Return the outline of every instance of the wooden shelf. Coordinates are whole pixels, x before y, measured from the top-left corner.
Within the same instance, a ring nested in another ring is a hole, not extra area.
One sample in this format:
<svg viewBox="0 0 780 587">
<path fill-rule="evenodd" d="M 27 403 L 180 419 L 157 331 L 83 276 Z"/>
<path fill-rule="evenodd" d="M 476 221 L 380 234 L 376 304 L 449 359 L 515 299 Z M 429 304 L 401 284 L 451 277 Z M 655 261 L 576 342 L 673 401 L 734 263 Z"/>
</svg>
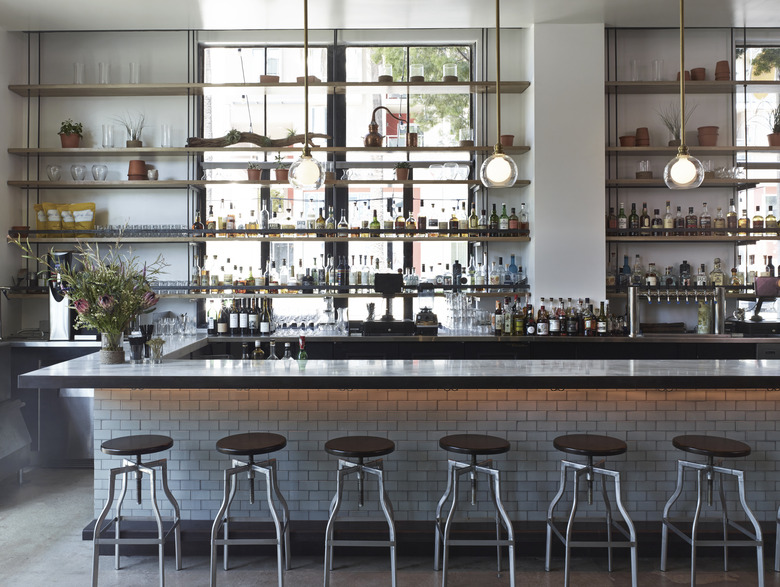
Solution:
<svg viewBox="0 0 780 587">
<path fill-rule="evenodd" d="M 689 146 L 690 153 L 693 155 L 699 154 L 712 156 L 751 152 L 772 153 L 776 153 L 780 154 L 780 147 L 760 146 Z M 655 146 L 647 147 L 626 147 L 608 146 L 606 149 L 607 154 L 643 156 L 661 155 L 670 157 L 676 155 L 678 147 L 672 147 Z"/>
<path fill-rule="evenodd" d="M 9 180 L 6 185 L 13 187 L 32 189 L 164 189 L 229 185 L 261 186 L 272 185 L 278 185 L 289 186 L 289 183 L 275 180 L 259 180 L 255 181 L 243 180 L 155 180 L 111 181 L 86 181 L 58 182 L 31 180 Z M 480 180 L 389 180 L 340 180 L 326 181 L 323 186 L 343 187 L 365 185 L 382 185 L 387 186 L 398 185 L 405 186 L 426 185 L 465 185 L 473 187 L 481 186 Z M 525 187 L 530 185 L 530 180 L 518 180 L 513 187 Z"/>
<path fill-rule="evenodd" d="M 129 84 L 12 84 L 8 86 L 11 91 L 23 97 L 86 97 L 148 96 L 178 96 L 203 95 L 211 92 L 226 91 L 250 92 L 254 94 L 288 94 L 293 90 L 299 89 L 303 91 L 303 83 L 278 82 L 280 83 L 237 83 L 219 84 L 197 83 Z M 313 93 L 342 94 L 349 92 L 379 93 L 440 94 L 462 94 L 486 92 L 495 92 L 495 82 L 463 82 L 454 83 L 432 82 L 411 84 L 404 82 L 387 83 L 383 82 L 314 82 L 309 84 L 309 91 Z M 502 93 L 522 93 L 530 86 L 530 82 L 522 81 L 502 81 L 501 86 Z"/>
<path fill-rule="evenodd" d="M 227 243 L 250 242 L 330 242 L 337 243 L 406 242 L 452 243 L 461 242 L 530 242 L 530 236 L 482 237 L 463 236 L 441 237 L 411 236 L 350 237 L 349 236 L 331 237 L 283 236 L 278 237 L 256 236 L 225 238 L 181 236 L 156 236 L 132 237 L 128 236 L 96 237 L 91 236 L 81 237 L 65 237 L 52 235 L 40 236 L 22 237 L 22 240 L 32 243 L 76 244 L 80 242 L 113 243 L 119 241 L 124 244 L 131 243 Z"/>
<path fill-rule="evenodd" d="M 606 235 L 606 242 L 650 242 L 654 243 L 707 242 L 755 242 L 761 240 L 780 240 L 780 237 L 773 235 L 761 235 L 739 236 L 720 235 L 704 236 L 700 235 L 692 236 L 680 235 L 658 236 L 626 236 Z"/>
<path fill-rule="evenodd" d="M 707 179 L 702 183 L 701 188 L 714 187 L 735 187 L 738 189 L 750 189 L 761 183 L 780 183 L 780 178 L 756 179 L 719 179 Z M 621 187 L 628 188 L 632 187 L 643 188 L 653 188 L 660 187 L 667 188 L 662 178 L 654 179 L 627 179 L 606 179 L 606 187 Z"/>
<path fill-rule="evenodd" d="M 745 81 L 737 80 L 715 81 L 685 81 L 685 94 L 718 94 L 731 93 L 737 90 L 745 88 L 749 91 L 762 92 L 776 91 L 780 93 L 780 81 Z M 635 82 L 627 81 L 606 81 L 604 90 L 609 94 L 679 94 L 680 86 L 678 81 L 639 81 Z"/>
<path fill-rule="evenodd" d="M 14 147 L 8 149 L 8 154 L 23 156 L 39 155 L 54 156 L 76 156 L 91 155 L 113 157 L 125 157 L 132 155 L 181 156 L 210 152 L 251 152 L 274 153 L 280 152 L 297 153 L 301 151 L 301 147 L 269 147 L 243 146 L 240 144 L 226 147 L 176 147 L 168 148 L 152 147 L 130 148 L 93 148 L 85 147 L 64 149 L 57 147 L 44 147 L 36 148 Z M 344 153 L 349 152 L 384 153 L 397 152 L 420 153 L 451 152 L 493 152 L 494 145 L 468 147 L 453 146 L 435 147 L 312 147 L 311 152 L 323 152 Z M 524 154 L 530 150 L 530 146 L 513 146 L 503 148 L 507 154 Z"/>
</svg>

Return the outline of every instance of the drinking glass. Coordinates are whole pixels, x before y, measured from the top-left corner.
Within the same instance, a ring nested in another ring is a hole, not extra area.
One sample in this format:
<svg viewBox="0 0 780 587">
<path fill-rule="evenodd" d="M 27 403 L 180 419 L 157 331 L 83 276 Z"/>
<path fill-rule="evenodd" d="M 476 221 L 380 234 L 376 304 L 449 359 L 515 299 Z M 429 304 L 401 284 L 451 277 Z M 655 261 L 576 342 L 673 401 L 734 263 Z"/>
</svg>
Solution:
<svg viewBox="0 0 780 587">
<path fill-rule="evenodd" d="M 102 125 L 102 144 L 103 148 L 111 148 L 114 146 L 113 131 L 113 125 Z"/>
<path fill-rule="evenodd" d="M 160 147 L 168 148 L 172 146 L 171 135 L 171 126 L 168 124 L 161 124 L 161 132 Z"/>
<path fill-rule="evenodd" d="M 410 64 L 410 81 L 415 82 L 420 82 L 424 81 L 424 64 Z"/>
<path fill-rule="evenodd" d="M 129 62 L 129 84 L 138 84 L 140 79 L 140 67 L 139 63 L 135 62 Z"/>
<path fill-rule="evenodd" d="M 83 62 L 74 62 L 74 84 L 84 84 L 85 82 L 84 78 L 85 66 Z"/>
<path fill-rule="evenodd" d="M 110 64 L 107 62 L 98 62 L 98 84 L 110 84 Z"/>
<path fill-rule="evenodd" d="M 458 77 L 457 64 L 453 63 L 445 63 L 443 66 L 443 81 L 457 81 Z"/>
<path fill-rule="evenodd" d="M 86 167 L 82 165 L 71 165 L 71 173 L 73 180 L 80 181 L 84 180 L 86 172 Z"/>
<path fill-rule="evenodd" d="M 97 164 L 92 166 L 92 175 L 94 180 L 99 181 L 105 181 L 107 174 L 107 166 L 103 164 Z"/>
<path fill-rule="evenodd" d="M 61 177 L 61 167 L 58 165 L 48 165 L 47 168 L 47 175 L 50 181 L 55 182 L 60 181 Z"/>
</svg>

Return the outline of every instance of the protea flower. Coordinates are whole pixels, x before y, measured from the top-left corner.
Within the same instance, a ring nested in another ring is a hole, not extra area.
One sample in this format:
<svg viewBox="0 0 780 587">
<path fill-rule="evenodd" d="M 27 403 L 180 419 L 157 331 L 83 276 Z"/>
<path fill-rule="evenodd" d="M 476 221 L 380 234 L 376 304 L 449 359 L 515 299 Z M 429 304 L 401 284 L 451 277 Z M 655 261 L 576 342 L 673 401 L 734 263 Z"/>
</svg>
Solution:
<svg viewBox="0 0 780 587">
<path fill-rule="evenodd" d="M 89 304 L 87 300 L 82 298 L 74 301 L 74 306 L 79 314 L 85 314 L 89 309 Z"/>
<path fill-rule="evenodd" d="M 98 302 L 101 307 L 106 310 L 110 311 L 114 306 L 115 301 L 113 297 L 107 294 L 103 294 L 98 298 Z"/>
<path fill-rule="evenodd" d="M 159 300 L 159 298 L 154 291 L 147 291 L 142 298 L 144 306 L 148 308 L 156 305 Z"/>
</svg>

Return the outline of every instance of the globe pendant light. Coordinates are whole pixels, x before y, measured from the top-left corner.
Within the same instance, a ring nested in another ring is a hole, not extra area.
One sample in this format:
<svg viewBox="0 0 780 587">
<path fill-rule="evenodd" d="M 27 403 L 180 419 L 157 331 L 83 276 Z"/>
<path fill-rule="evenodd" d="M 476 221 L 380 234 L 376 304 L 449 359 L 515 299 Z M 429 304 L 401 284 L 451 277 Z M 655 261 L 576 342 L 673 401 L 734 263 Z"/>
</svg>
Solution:
<svg viewBox="0 0 780 587">
<path fill-rule="evenodd" d="M 688 148 L 685 144 L 685 78 L 684 55 L 684 0 L 680 0 L 680 70 L 679 74 L 680 84 L 680 144 L 677 155 L 664 167 L 664 182 L 671 189 L 692 189 L 700 186 L 704 178 L 704 168 L 700 161 L 689 154 Z"/>
<path fill-rule="evenodd" d="M 315 190 L 322 185 L 324 176 L 321 164 L 311 156 L 308 137 L 309 131 L 309 118 L 308 85 L 309 80 L 308 65 L 308 0 L 303 0 L 304 12 L 304 90 L 305 116 L 303 149 L 300 158 L 294 162 L 290 168 L 288 177 L 290 184 L 297 188 Z"/>
<path fill-rule="evenodd" d="M 495 188 L 510 187 L 514 185 L 518 176 L 517 166 L 513 159 L 505 154 L 499 139 L 501 132 L 501 99 L 500 76 L 500 13 L 499 0 L 495 1 L 496 22 L 496 102 L 497 122 L 496 126 L 497 138 L 493 154 L 483 161 L 480 171 L 480 179 L 483 185 L 488 188 Z"/>
</svg>

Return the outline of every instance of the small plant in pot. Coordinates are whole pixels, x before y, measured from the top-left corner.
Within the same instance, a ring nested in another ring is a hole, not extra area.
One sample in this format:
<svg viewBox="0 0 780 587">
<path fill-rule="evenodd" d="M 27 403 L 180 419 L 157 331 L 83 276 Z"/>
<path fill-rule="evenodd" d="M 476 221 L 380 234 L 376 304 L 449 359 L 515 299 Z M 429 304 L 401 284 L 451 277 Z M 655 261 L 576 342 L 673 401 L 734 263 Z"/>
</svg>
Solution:
<svg viewBox="0 0 780 587">
<path fill-rule="evenodd" d="M 780 104 L 778 107 L 770 111 L 769 116 L 769 122 L 772 132 L 768 136 L 769 146 L 780 147 Z"/>
<path fill-rule="evenodd" d="M 402 161 L 395 164 L 395 176 L 398 181 L 405 180 L 409 179 L 409 175 L 411 167 L 410 163 L 406 161 Z"/>
<path fill-rule="evenodd" d="M 657 112 L 663 124 L 673 138 L 668 142 L 668 146 L 680 146 L 681 142 L 680 130 L 681 126 L 680 108 L 678 104 L 672 103 L 667 107 Z M 686 121 L 690 118 L 696 108 L 695 104 L 691 107 L 686 109 Z"/>
<path fill-rule="evenodd" d="M 276 158 L 275 176 L 278 181 L 288 182 L 289 169 L 291 164 L 284 161 L 280 152 L 278 152 Z"/>
<path fill-rule="evenodd" d="M 58 134 L 60 135 L 62 148 L 78 148 L 80 139 L 83 137 L 83 126 L 81 122 L 74 123 L 72 119 L 69 118 L 61 123 L 61 127 Z"/>
<path fill-rule="evenodd" d="M 141 133 L 145 126 L 145 115 L 141 113 L 134 115 L 127 113 L 125 114 L 114 118 L 114 120 L 124 126 L 129 138 L 126 141 L 126 147 L 131 148 L 137 148 L 142 147 Z"/>
<path fill-rule="evenodd" d="M 249 161 L 247 168 L 247 173 L 249 181 L 255 181 L 260 180 L 261 172 L 261 167 L 259 162 L 255 161 Z"/>
</svg>

